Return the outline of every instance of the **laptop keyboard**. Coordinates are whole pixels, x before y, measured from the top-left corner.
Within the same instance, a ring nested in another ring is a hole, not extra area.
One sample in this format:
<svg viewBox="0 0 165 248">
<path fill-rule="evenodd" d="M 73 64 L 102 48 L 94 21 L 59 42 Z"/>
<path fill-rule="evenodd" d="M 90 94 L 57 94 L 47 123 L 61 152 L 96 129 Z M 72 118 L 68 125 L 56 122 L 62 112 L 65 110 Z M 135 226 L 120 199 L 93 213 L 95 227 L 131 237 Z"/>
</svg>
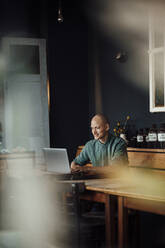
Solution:
<svg viewBox="0 0 165 248">
<path fill-rule="evenodd" d="M 75 172 L 69 173 L 58 175 L 58 179 L 63 180 L 84 180 L 91 179 L 95 179 L 99 178 L 98 175 L 90 174 L 86 173 L 81 171 L 82 172 Z"/>
</svg>

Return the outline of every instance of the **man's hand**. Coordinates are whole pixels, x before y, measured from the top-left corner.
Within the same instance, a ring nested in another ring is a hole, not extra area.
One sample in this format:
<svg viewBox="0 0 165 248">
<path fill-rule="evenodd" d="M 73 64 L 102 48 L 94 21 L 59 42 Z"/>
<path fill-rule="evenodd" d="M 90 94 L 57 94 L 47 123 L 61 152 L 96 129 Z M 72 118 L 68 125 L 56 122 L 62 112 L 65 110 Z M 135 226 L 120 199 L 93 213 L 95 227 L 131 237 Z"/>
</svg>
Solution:
<svg viewBox="0 0 165 248">
<path fill-rule="evenodd" d="M 92 172 L 94 168 L 92 167 L 94 166 L 89 165 L 91 166 L 87 165 L 81 166 L 77 164 L 73 161 L 72 160 L 71 167 L 71 171 L 74 172 L 78 172 L 82 171 L 86 173 L 90 173 L 91 170 Z"/>
<path fill-rule="evenodd" d="M 81 166 L 77 164 L 73 161 L 72 160 L 71 167 L 71 171 L 73 172 L 77 172 L 82 171 L 82 166 Z"/>
</svg>

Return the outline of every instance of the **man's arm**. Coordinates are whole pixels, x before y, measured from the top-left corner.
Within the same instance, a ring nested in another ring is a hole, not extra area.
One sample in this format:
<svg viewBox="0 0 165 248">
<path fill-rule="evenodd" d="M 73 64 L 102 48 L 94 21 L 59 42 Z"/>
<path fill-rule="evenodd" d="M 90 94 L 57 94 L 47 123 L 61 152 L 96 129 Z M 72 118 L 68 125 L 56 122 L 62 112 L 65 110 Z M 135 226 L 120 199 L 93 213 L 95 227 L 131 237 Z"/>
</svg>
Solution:
<svg viewBox="0 0 165 248">
<path fill-rule="evenodd" d="M 71 170 L 74 171 L 81 171 L 85 169 L 83 168 L 86 163 L 88 163 L 89 159 L 88 154 L 88 149 L 87 144 L 86 144 L 79 155 L 71 162 Z"/>
<path fill-rule="evenodd" d="M 112 161 L 112 163 L 116 164 L 118 163 L 119 165 L 123 164 L 128 165 L 128 159 L 127 150 L 127 146 L 125 142 L 124 140 L 123 142 L 122 138 L 116 147 Z"/>
</svg>

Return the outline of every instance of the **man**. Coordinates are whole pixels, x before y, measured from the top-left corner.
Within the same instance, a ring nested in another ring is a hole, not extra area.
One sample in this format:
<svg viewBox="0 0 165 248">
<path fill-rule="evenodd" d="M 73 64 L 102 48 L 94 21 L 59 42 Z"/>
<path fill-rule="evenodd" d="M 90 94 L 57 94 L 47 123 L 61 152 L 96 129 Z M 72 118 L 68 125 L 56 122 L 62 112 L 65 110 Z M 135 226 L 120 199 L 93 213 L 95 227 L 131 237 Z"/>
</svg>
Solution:
<svg viewBox="0 0 165 248">
<path fill-rule="evenodd" d="M 126 144 L 124 140 L 109 133 L 109 123 L 107 119 L 104 115 L 100 114 L 97 114 L 92 118 L 91 123 L 91 128 L 94 139 L 91 140 L 87 142 L 80 154 L 72 161 L 71 166 L 72 171 L 81 170 L 83 170 L 83 166 L 90 161 L 94 167 L 92 168 L 96 168 L 98 169 L 103 167 L 106 166 L 117 164 L 117 165 L 126 164 L 128 163 Z"/>
</svg>

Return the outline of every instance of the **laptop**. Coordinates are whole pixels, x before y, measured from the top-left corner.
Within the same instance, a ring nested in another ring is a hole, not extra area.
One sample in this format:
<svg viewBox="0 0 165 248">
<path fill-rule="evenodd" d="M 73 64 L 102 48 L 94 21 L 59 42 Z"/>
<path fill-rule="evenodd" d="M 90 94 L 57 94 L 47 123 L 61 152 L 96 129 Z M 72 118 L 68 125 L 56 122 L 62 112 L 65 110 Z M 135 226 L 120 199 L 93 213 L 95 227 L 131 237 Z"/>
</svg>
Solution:
<svg viewBox="0 0 165 248">
<path fill-rule="evenodd" d="M 53 172 L 57 174 L 62 174 L 69 173 L 71 172 L 69 164 L 69 158 L 68 160 L 67 150 L 64 148 L 43 148 L 44 156 L 46 167 L 46 171 L 49 172 Z"/>
<path fill-rule="evenodd" d="M 67 149 L 65 148 L 43 148 L 44 157 L 45 161 L 46 169 L 47 172 L 56 176 L 58 178 L 56 179 L 65 180 L 78 180 L 89 179 L 93 178 L 93 176 L 86 174 L 88 173 L 78 172 L 71 172 L 67 151 Z"/>
</svg>

